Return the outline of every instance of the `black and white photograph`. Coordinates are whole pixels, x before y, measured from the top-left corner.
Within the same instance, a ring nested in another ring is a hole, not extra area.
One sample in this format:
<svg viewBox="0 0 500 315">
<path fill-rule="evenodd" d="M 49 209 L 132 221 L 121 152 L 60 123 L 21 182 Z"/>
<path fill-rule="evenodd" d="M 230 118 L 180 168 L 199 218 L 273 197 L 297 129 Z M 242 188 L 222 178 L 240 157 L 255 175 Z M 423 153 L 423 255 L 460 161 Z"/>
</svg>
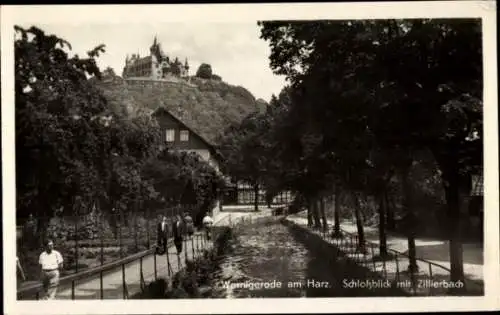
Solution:
<svg viewBox="0 0 500 315">
<path fill-rule="evenodd" d="M 361 3 L 245 5 L 228 5 L 2 6 L 2 126 L 4 293 L 11 313 L 55 314 L 72 308 L 63 302 L 95 302 L 69 311 L 77 313 L 156 313 L 169 304 L 169 312 L 232 312 L 228 305 L 248 310 L 296 312 L 322 300 L 319 312 L 394 310 L 455 310 L 459 307 L 498 309 L 499 282 L 498 149 L 496 66 L 495 4 L 490 1 L 427 1 L 419 4 L 393 3 L 393 12 L 401 8 L 400 16 L 387 13 L 375 3 L 364 7 Z M 100 306 L 103 300 L 132 300 L 122 304 Z M 382 298 L 393 298 L 398 307 L 391 308 Z M 447 12 L 431 10 L 433 4 Z"/>
</svg>

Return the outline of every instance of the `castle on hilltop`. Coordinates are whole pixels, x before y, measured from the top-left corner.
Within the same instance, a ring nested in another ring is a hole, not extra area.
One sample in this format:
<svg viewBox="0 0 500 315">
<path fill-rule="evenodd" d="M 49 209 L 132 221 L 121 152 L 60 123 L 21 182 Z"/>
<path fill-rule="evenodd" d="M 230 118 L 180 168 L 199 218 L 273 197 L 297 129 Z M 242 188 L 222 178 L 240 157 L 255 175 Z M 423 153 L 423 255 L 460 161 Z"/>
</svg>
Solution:
<svg viewBox="0 0 500 315">
<path fill-rule="evenodd" d="M 153 44 L 150 48 L 150 56 L 140 57 L 139 54 L 134 54 L 130 57 L 127 55 L 122 75 L 123 79 L 132 78 L 146 78 L 154 80 L 163 80 L 174 77 L 175 78 L 186 79 L 189 75 L 189 67 L 187 57 L 183 65 L 176 56 L 172 61 L 163 51 L 155 36 Z"/>
</svg>

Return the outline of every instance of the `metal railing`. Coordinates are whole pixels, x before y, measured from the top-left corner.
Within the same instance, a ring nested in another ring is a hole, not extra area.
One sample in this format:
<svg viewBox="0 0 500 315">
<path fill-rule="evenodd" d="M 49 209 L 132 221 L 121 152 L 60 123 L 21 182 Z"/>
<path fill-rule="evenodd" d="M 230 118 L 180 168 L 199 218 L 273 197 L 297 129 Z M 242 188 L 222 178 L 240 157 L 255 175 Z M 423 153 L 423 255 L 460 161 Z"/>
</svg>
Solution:
<svg viewBox="0 0 500 315">
<path fill-rule="evenodd" d="M 117 260 L 147 250 L 156 239 L 157 228 L 156 224 L 160 221 L 160 215 L 166 215 L 169 219 L 190 209 L 185 207 L 173 207 L 154 211 L 149 210 L 143 211 L 120 211 L 109 213 L 96 211 L 81 215 L 36 219 L 47 223 L 46 231 L 38 231 L 39 222 L 35 221 L 31 223 L 30 227 L 25 226 L 20 228 L 17 239 L 17 254 L 23 268 L 27 271 L 29 277 L 38 267 L 38 256 L 42 250 L 44 239 L 50 238 L 54 241 L 55 249 L 61 253 L 64 259 L 64 267 L 63 274 L 77 273 L 85 269 L 91 269 L 105 264 L 113 260 Z"/>
<path fill-rule="evenodd" d="M 339 254 L 381 276 L 392 283 L 392 285 L 414 296 L 429 296 L 458 294 L 463 295 L 480 295 L 484 294 L 484 286 L 471 280 L 467 279 L 460 283 L 451 282 L 449 279 L 451 273 L 450 269 L 436 263 L 417 257 L 417 264 L 418 268 L 416 272 L 412 272 L 408 269 L 409 263 L 409 255 L 387 247 L 387 255 L 383 257 L 380 256 L 378 244 L 365 240 L 363 244 L 359 244 L 359 235 L 340 229 L 340 234 L 336 235 L 334 231 L 328 227 L 326 229 L 322 228 L 307 228 L 337 248 Z"/>
<path fill-rule="evenodd" d="M 94 299 L 117 298 L 129 299 L 132 295 L 144 292 L 148 280 L 153 281 L 158 280 L 159 273 L 163 273 L 168 279 L 175 273 L 184 268 L 188 259 L 194 260 L 201 256 L 209 243 L 206 237 L 206 233 L 202 232 L 195 233 L 192 237 L 183 238 L 183 254 L 177 255 L 177 259 L 171 260 L 168 251 L 165 255 L 164 267 L 158 266 L 158 260 L 164 257 L 156 255 L 156 246 L 121 259 L 100 266 L 62 277 L 59 283 L 58 292 L 70 290 L 70 299 L 86 299 L 90 298 Z M 39 300 L 43 291 L 43 285 L 40 283 L 36 283 L 17 290 L 18 300 Z M 98 296 L 80 296 L 78 293 L 78 286 L 83 286 L 86 291 L 90 290 L 99 292 Z M 110 284 L 114 287 L 106 298 L 105 293 L 106 279 L 112 280 Z M 152 268 L 148 269 L 145 264 L 152 254 Z M 167 249 L 173 245 L 173 240 L 169 239 L 167 243 Z M 130 286 L 136 286 L 135 292 L 131 292 Z M 126 274 L 135 273 L 132 277 L 132 281 Z M 137 269 L 131 270 L 138 263 Z M 115 276 L 121 272 L 121 276 Z M 186 258 L 183 261 L 182 255 Z M 98 279 L 99 284 L 96 283 Z"/>
</svg>

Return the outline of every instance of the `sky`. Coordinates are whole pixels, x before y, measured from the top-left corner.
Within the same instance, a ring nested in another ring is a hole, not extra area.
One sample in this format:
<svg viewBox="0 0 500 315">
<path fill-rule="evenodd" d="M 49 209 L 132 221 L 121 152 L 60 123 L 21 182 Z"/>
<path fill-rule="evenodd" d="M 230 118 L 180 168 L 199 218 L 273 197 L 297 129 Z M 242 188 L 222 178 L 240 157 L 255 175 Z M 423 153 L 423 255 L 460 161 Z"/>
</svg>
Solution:
<svg viewBox="0 0 500 315">
<path fill-rule="evenodd" d="M 240 85 L 248 89 L 255 97 L 269 101 L 272 94 L 278 95 L 285 82 L 284 77 L 274 75 L 269 66 L 269 58 L 270 52 L 269 43 L 259 38 L 260 32 L 257 22 L 250 22 L 246 21 L 239 23 L 211 23 L 179 23 L 181 22 L 147 24 L 143 23 L 103 24 L 35 24 L 47 33 L 54 34 L 68 41 L 72 46 L 72 52 L 82 56 L 86 56 L 86 52 L 100 44 L 106 44 L 106 52 L 98 58 L 98 64 L 103 71 L 108 66 L 114 69 L 117 75 L 121 75 L 127 54 L 139 53 L 141 57 L 148 55 L 155 36 L 161 44 L 163 51 L 171 58 L 179 57 L 182 62 L 187 58 L 190 66 L 190 74 L 194 75 L 200 63 L 207 63 L 211 65 L 214 73 L 220 75 L 225 82 L 234 85 Z M 24 28 L 31 25 L 24 24 Z"/>
</svg>

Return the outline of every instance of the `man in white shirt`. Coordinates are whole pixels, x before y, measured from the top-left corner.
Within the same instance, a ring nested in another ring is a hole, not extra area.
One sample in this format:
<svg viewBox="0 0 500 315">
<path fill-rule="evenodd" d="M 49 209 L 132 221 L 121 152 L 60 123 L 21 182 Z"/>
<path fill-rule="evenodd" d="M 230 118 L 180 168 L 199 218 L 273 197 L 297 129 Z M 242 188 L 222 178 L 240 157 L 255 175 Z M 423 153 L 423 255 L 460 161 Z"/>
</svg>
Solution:
<svg viewBox="0 0 500 315">
<path fill-rule="evenodd" d="M 206 236 L 209 241 L 211 238 L 211 230 L 213 223 L 213 219 L 209 216 L 208 212 L 203 219 L 203 225 L 205 229 L 206 233 Z"/>
<path fill-rule="evenodd" d="M 63 265 L 63 259 L 61 254 L 57 251 L 53 249 L 54 245 L 52 240 L 48 240 L 46 243 L 46 250 L 40 254 L 39 263 L 41 267 L 42 281 L 45 292 L 44 299 L 54 299 L 56 294 L 59 283 L 59 271 Z"/>
</svg>

